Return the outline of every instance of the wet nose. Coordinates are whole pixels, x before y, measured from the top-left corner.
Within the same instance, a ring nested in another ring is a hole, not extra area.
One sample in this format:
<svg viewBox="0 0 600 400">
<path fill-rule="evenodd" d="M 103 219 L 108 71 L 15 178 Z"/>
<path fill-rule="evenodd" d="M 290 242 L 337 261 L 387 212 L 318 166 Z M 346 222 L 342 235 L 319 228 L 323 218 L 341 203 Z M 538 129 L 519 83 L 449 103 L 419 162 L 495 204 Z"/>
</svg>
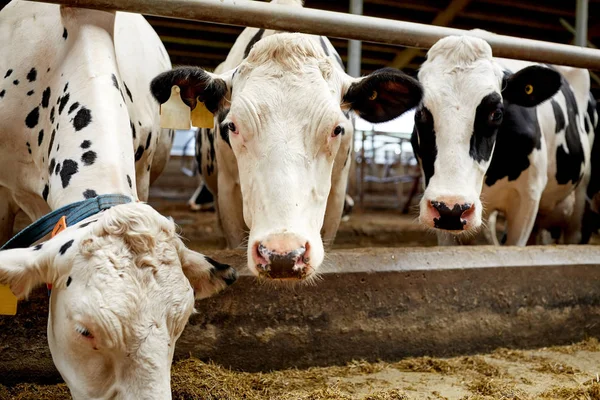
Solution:
<svg viewBox="0 0 600 400">
<path fill-rule="evenodd" d="M 430 206 L 437 211 L 439 218 L 433 218 L 434 227 L 440 229 L 457 231 L 458 230 L 463 230 L 465 225 L 467 224 L 472 217 L 474 210 L 474 206 L 470 203 L 454 203 L 451 207 L 442 201 L 430 201 Z"/>
<path fill-rule="evenodd" d="M 306 278 L 311 270 L 309 263 L 310 246 L 308 242 L 294 235 L 288 235 L 284 234 L 271 236 L 266 239 L 255 244 L 254 258 L 255 264 L 260 275 L 272 279 L 277 279 L 300 280 Z"/>
</svg>

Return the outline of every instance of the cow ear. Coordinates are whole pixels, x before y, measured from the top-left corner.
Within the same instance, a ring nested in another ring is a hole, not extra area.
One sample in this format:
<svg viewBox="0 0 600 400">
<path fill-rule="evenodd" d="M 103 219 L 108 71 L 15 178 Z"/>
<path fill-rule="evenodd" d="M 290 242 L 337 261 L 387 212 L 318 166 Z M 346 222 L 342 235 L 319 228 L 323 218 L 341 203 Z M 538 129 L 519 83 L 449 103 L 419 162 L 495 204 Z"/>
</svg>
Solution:
<svg viewBox="0 0 600 400">
<path fill-rule="evenodd" d="M 525 68 L 513 74 L 505 75 L 503 82 L 503 89 L 502 94 L 504 99 L 511 103 L 525 107 L 534 107 L 554 96 L 561 86 L 562 80 L 560 73 L 550 68 L 538 65 L 534 65 Z"/>
<path fill-rule="evenodd" d="M 228 265 L 217 262 L 210 258 L 184 247 L 180 253 L 181 260 L 183 271 L 194 290 L 196 300 L 209 297 L 219 292 L 228 286 L 234 283 L 237 278 L 237 271 Z"/>
<path fill-rule="evenodd" d="M 8 285 L 16 297 L 21 298 L 26 298 L 34 287 L 46 282 L 51 282 L 49 271 L 49 259 L 43 255 L 43 249 L 38 246 L 25 249 L 15 249 L 0 251 L 0 284 Z"/>
<path fill-rule="evenodd" d="M 208 72 L 198 67 L 179 67 L 160 74 L 153 79 L 150 85 L 150 90 L 154 97 L 160 104 L 164 104 L 170 98 L 172 86 L 179 86 L 182 100 L 192 109 L 196 108 L 197 99 L 206 105 L 207 109 L 213 113 L 217 112 L 228 91 L 228 86 L 224 79 L 217 75 Z"/>
<path fill-rule="evenodd" d="M 422 97 L 422 88 L 417 80 L 396 69 L 390 68 L 384 68 L 376 71 L 367 76 L 357 79 L 351 83 L 343 97 L 343 102 L 348 104 L 361 118 L 374 123 L 385 122 L 395 118 L 418 105 Z"/>
</svg>

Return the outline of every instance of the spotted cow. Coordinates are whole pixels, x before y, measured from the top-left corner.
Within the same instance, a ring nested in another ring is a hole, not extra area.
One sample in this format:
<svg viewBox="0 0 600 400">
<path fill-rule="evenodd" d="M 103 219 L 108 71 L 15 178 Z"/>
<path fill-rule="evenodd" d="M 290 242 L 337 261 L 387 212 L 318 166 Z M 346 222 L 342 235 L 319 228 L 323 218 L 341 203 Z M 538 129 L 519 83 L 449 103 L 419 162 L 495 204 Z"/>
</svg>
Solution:
<svg viewBox="0 0 600 400">
<path fill-rule="evenodd" d="M 564 233 L 564 242 L 578 244 L 581 233 L 581 221 L 585 204 L 585 189 L 589 178 L 591 126 L 585 117 L 590 97 L 589 74 L 587 70 L 533 64 L 521 61 L 494 58 L 490 47 L 483 39 L 470 36 L 451 36 L 438 41 L 430 50 L 419 72 L 419 79 L 424 89 L 423 100 L 416 113 L 412 144 L 421 166 L 425 185 L 425 192 L 420 204 L 419 220 L 427 226 L 438 230 L 440 243 L 470 243 L 490 213 L 496 211 L 504 212 L 507 222 L 506 245 L 526 245 L 534 228 L 551 230 L 558 226 Z"/>
<path fill-rule="evenodd" d="M 276 33 L 247 27 L 236 41 L 225 62 L 212 74 L 199 68 L 183 67 L 160 75 L 152 82 L 152 91 L 160 103 L 167 102 L 172 85 L 180 85 L 183 100 L 193 109 L 199 99 L 215 114 L 216 131 L 201 138 L 208 149 L 206 163 L 203 156 L 201 167 L 207 183 L 216 195 L 220 222 L 230 247 L 237 247 L 243 243 L 249 229 L 247 252 L 248 267 L 254 274 L 268 278 L 300 280 L 313 277 L 324 258 L 323 239 L 327 244 L 333 240 L 341 219 L 346 190 L 353 130 L 349 112 L 353 110 L 366 120 L 379 123 L 397 117 L 420 102 L 421 90 L 417 81 L 394 69 L 382 69 L 362 78 L 354 79 L 344 72 L 338 55 L 325 37 L 294 33 Z M 302 2 L 277 0 L 273 3 L 287 3 L 300 7 Z M 273 8 L 287 5 L 273 4 Z"/>
<path fill-rule="evenodd" d="M 150 181 L 163 168 L 168 156 L 172 135 L 159 130 L 157 106 L 148 89 L 152 77 L 170 68 L 170 62 L 157 35 L 140 15 L 85 10 L 31 2 L 13 1 L 0 12 L 0 141 L 0 242 L 4 243 L 11 235 L 15 214 L 21 209 L 33 220 L 64 206 L 105 194 L 114 194 L 131 199 L 130 203 L 116 206 L 68 228 L 48 241 L 29 248 L 0 251 L 0 284 L 8 284 L 17 296 L 26 297 L 34 287 L 46 283 L 52 284 L 48 329 L 48 341 L 55 364 L 76 399 L 170 399 L 170 368 L 175 344 L 193 310 L 195 297 L 206 297 L 222 289 L 235 279 L 235 271 L 186 248 L 177 234 L 173 221 L 162 216 L 149 206 L 136 200 L 146 198 Z"/>
</svg>

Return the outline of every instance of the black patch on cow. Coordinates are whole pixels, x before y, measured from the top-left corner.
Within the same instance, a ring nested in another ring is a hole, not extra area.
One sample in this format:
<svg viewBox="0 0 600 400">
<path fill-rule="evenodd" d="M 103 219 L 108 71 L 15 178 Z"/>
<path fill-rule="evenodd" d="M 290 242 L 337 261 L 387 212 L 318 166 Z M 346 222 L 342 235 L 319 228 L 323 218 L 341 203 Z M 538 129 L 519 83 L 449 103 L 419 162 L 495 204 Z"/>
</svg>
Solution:
<svg viewBox="0 0 600 400">
<path fill-rule="evenodd" d="M 493 157 L 487 172 L 485 181 L 486 185 L 491 186 L 499 180 L 507 177 L 509 181 L 515 180 L 530 166 L 529 155 L 536 149 L 541 149 L 542 136 L 539 123 L 537 117 L 536 107 L 524 107 L 509 103 L 505 99 L 504 104 L 504 115 L 502 124 L 497 134 L 496 145 Z"/>
<path fill-rule="evenodd" d="M 133 103 L 133 100 L 132 95 L 125 82 L 123 82 L 126 93 L 128 97 L 129 97 L 131 102 Z"/>
<path fill-rule="evenodd" d="M 20 81 L 17 79 L 18 80 L 14 80 L 13 83 L 15 86 L 18 85 L 19 85 Z"/>
<path fill-rule="evenodd" d="M 206 261 L 210 263 L 216 271 L 224 271 L 230 268 L 230 266 L 229 265 L 218 262 L 211 258 L 207 256 L 205 256 Z"/>
<path fill-rule="evenodd" d="M 31 68 L 31 69 L 26 76 L 29 82 L 33 82 L 36 80 L 37 76 L 37 72 L 35 68 Z"/>
<path fill-rule="evenodd" d="M 60 102 L 58 111 L 59 115 L 61 115 L 64 108 L 68 102 L 70 97 L 70 95 L 69 93 L 65 93 L 64 96 L 61 97 L 61 101 Z"/>
<path fill-rule="evenodd" d="M 93 189 L 88 189 L 82 193 L 85 199 L 89 199 L 94 198 L 98 196 L 96 191 L 92 190 Z"/>
<path fill-rule="evenodd" d="M 425 185 L 427 186 L 435 171 L 434 163 L 437 156 L 436 135 L 434 128 L 434 117 L 425 106 L 415 112 L 415 123 L 411 139 L 413 151 L 421 165 L 425 178 Z"/>
<path fill-rule="evenodd" d="M 138 125 L 141 127 L 142 126 L 141 121 L 138 121 Z"/>
<path fill-rule="evenodd" d="M 68 114 L 70 114 L 74 111 L 79 107 L 79 103 L 77 102 L 74 103 L 69 107 Z"/>
<path fill-rule="evenodd" d="M 43 245 L 43 243 L 42 243 L 35 245 L 33 248 L 34 251 L 38 251 L 42 249 Z"/>
<path fill-rule="evenodd" d="M 550 101 L 553 109 L 555 120 L 555 127 L 556 125 L 555 133 L 557 133 L 563 130 L 565 130 L 564 129 L 566 125 L 566 121 L 564 116 L 563 111 L 560 106 L 555 100 L 556 99 L 551 99 Z"/>
<path fill-rule="evenodd" d="M 11 75 L 13 71 L 14 70 L 11 69 L 7 70 L 7 71 L 4 77 L 5 79 Z"/>
<path fill-rule="evenodd" d="M 145 151 L 146 150 L 150 147 L 152 135 L 152 132 L 149 132 L 146 143 L 145 147 Z"/>
<path fill-rule="evenodd" d="M 326 56 L 329 56 L 330 54 L 328 47 L 322 35 L 318 38 L 320 39 L 320 43 L 324 52 L 325 52 Z"/>
<path fill-rule="evenodd" d="M 65 41 L 68 37 L 68 32 L 66 28 L 66 26 L 63 31 L 63 35 L 62 36 L 64 40 L 65 38 Z"/>
<path fill-rule="evenodd" d="M 47 69 L 47 72 L 50 72 L 51 68 L 49 66 Z"/>
<path fill-rule="evenodd" d="M 595 118 L 596 102 L 592 95 L 590 95 L 587 106 L 587 115 L 589 119 L 590 123 L 595 124 Z M 592 131 L 594 127 L 594 126 L 590 127 L 588 121 L 588 119 L 585 119 L 586 129 L 586 133 L 589 135 Z"/>
<path fill-rule="evenodd" d="M 346 158 L 345 159 L 344 163 L 343 168 L 346 167 L 347 164 L 349 159 L 350 159 L 350 155 L 352 147 L 350 146 L 348 149 Z"/>
<path fill-rule="evenodd" d="M 48 169 L 49 174 L 51 174 L 55 171 L 54 170 L 56 163 L 55 158 L 52 158 L 49 164 Z"/>
<path fill-rule="evenodd" d="M 29 154 L 32 154 L 31 147 L 30 143 L 28 142 L 26 142 L 27 149 Z"/>
<path fill-rule="evenodd" d="M 29 128 L 33 128 L 38 125 L 39 119 L 39 106 L 33 109 L 27 116 L 25 122 L 27 127 Z"/>
<path fill-rule="evenodd" d="M 123 100 L 124 102 L 125 100 L 123 93 L 121 91 L 117 78 L 115 74 L 112 74 L 111 78 L 112 78 L 113 85 L 119 92 Z M 122 106 L 122 105 L 123 104 L 119 105 Z"/>
<path fill-rule="evenodd" d="M 48 201 L 47 200 L 49 193 L 49 187 L 47 183 L 44 188 L 42 194 L 42 198 L 43 196 L 44 201 Z"/>
<path fill-rule="evenodd" d="M 247 45 L 244 52 L 244 58 L 246 58 L 254 45 L 255 44 L 259 41 L 260 41 L 263 35 L 265 30 L 263 29 L 259 29 L 256 34 L 255 34 Z"/>
<path fill-rule="evenodd" d="M 57 163 L 55 170 L 55 174 L 58 175 L 59 175 L 61 167 L 61 164 L 59 163 Z"/>
<path fill-rule="evenodd" d="M 60 144 L 58 144 L 57 146 L 57 150 L 58 152 L 60 148 Z M 58 130 L 58 125 L 57 128 Z"/>
<path fill-rule="evenodd" d="M 63 92 L 66 93 L 68 89 L 69 83 L 70 82 L 67 82 L 64 87 Z"/>
<path fill-rule="evenodd" d="M 38 134 L 38 146 L 42 146 L 41 145 L 43 141 L 44 136 L 44 132 L 42 128 Z"/>
<path fill-rule="evenodd" d="M 55 117 L 55 109 L 53 106 L 50 112 L 50 119 L 51 123 L 54 123 Z"/>
<path fill-rule="evenodd" d="M 473 131 L 470 141 L 470 145 L 469 154 L 476 162 L 489 161 L 491 156 L 499 126 L 502 120 L 496 121 L 489 121 L 490 114 L 496 112 L 503 113 L 502 97 L 497 92 L 492 92 L 484 97 L 476 109 Z"/>
<path fill-rule="evenodd" d="M 217 121 L 218 121 L 220 137 L 222 138 L 222 140 L 226 142 L 229 146 L 231 149 L 231 146 L 229 136 L 229 129 L 228 124 L 223 124 L 223 122 L 227 116 L 229 112 L 229 109 L 225 109 L 227 110 L 223 110 L 219 111 Z"/>
<path fill-rule="evenodd" d="M 78 172 L 78 163 L 70 159 L 66 159 L 63 163 L 62 170 L 61 168 L 60 175 L 63 189 L 69 185 L 71 177 Z"/>
<path fill-rule="evenodd" d="M 60 247 L 59 252 L 60 255 L 64 255 L 69 248 L 71 247 L 74 242 L 74 239 L 71 239 L 71 240 L 67 242 Z"/>
<path fill-rule="evenodd" d="M 51 90 L 50 87 L 47 87 L 44 91 L 42 97 L 42 102 L 41 104 L 43 108 L 47 108 L 49 105 L 50 98 L 51 94 Z"/>
<path fill-rule="evenodd" d="M 140 145 L 137 149 L 135 155 L 135 160 L 136 162 L 139 161 L 142 157 L 144 153 L 144 147 Z"/>
<path fill-rule="evenodd" d="M 216 153 L 214 141 L 214 131 L 207 130 L 208 133 L 207 136 L 209 143 L 209 151 L 207 155 L 208 160 L 206 169 L 207 171 L 208 176 L 209 176 L 213 175 L 215 168 L 214 166 L 216 162 Z"/>
<path fill-rule="evenodd" d="M 148 164 L 147 169 L 147 171 L 150 171 L 151 166 L 152 165 Z"/>
<path fill-rule="evenodd" d="M 136 129 L 134 124 L 131 120 L 130 123 L 130 125 L 132 134 L 132 138 L 135 139 L 136 137 Z"/>
<path fill-rule="evenodd" d="M 447 230 L 463 230 L 466 223 L 466 221 L 461 218 L 462 214 L 471 207 L 471 204 L 455 204 L 451 210 L 444 202 L 431 201 L 431 205 L 440 213 L 440 218 L 434 218 L 434 227 L 437 228 Z"/>
<path fill-rule="evenodd" d="M 69 287 L 72 281 L 72 278 L 69 276 L 66 283 L 66 287 Z"/>
<path fill-rule="evenodd" d="M 94 164 L 95 160 L 96 160 L 97 156 L 96 152 L 90 150 L 82 154 L 81 161 L 87 166 Z"/>
<path fill-rule="evenodd" d="M 594 112 L 597 108 L 597 104 L 591 92 L 588 104 L 588 114 L 594 128 L 595 134 L 594 141 L 592 145 L 590 161 L 591 166 L 590 179 L 587 189 L 587 195 L 588 199 L 592 199 L 596 194 L 600 192 L 600 132 L 598 132 L 600 129 L 597 118 L 595 118 Z"/>
<path fill-rule="evenodd" d="M 56 130 L 53 129 L 51 136 L 51 137 L 48 149 L 48 157 L 50 157 L 50 154 L 52 149 L 53 143 L 55 138 Z"/>
<path fill-rule="evenodd" d="M 79 131 L 86 127 L 92 122 L 92 118 L 91 111 L 85 107 L 81 107 L 75 116 L 72 122 L 73 122 L 73 126 L 75 130 L 75 131 Z"/>
<path fill-rule="evenodd" d="M 202 137 L 205 130 L 203 127 L 202 129 L 198 129 L 197 133 L 196 134 L 196 142 L 195 155 L 198 171 L 199 174 L 202 175 Z"/>
<path fill-rule="evenodd" d="M 4 97 L 4 96 L 6 92 L 6 90 L 2 89 L 4 90 L 0 91 L 0 98 Z"/>
<path fill-rule="evenodd" d="M 557 128 L 556 133 L 561 132 L 564 128 L 567 150 L 562 144 L 557 148 L 556 159 L 557 164 L 556 179 L 559 184 L 569 184 L 567 183 L 577 184 L 580 180 L 582 173 L 581 169 L 584 158 L 584 154 L 577 123 L 579 116 L 579 111 L 575 96 L 568 83 L 563 79 L 560 90 L 565 98 L 567 110 L 566 111 L 568 121 L 568 125 L 562 127 L 560 131 L 558 121 L 563 112 L 557 113 L 553 103 L 553 109 L 555 112 L 555 118 L 557 118 Z"/>
<path fill-rule="evenodd" d="M 31 90 L 27 92 L 27 95 L 30 96 L 34 94 L 35 93 L 34 90 Z"/>
<path fill-rule="evenodd" d="M 97 221 L 98 220 L 91 220 L 93 221 L 89 221 L 84 223 L 80 225 L 79 225 L 78 229 L 84 228 Z"/>
<path fill-rule="evenodd" d="M 82 149 L 86 149 L 90 147 L 92 143 L 88 140 L 84 140 L 81 144 L 80 146 Z"/>
<path fill-rule="evenodd" d="M 132 181 L 130 176 L 128 175 L 126 175 L 127 181 L 130 188 L 132 188 Z"/>
</svg>

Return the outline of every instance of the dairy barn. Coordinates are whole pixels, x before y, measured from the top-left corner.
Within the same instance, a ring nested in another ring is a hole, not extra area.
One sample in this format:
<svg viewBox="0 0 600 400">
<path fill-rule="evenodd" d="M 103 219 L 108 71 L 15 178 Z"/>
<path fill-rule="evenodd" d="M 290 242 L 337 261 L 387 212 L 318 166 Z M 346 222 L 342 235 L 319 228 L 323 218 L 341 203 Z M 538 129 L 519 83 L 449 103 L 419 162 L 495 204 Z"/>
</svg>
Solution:
<svg viewBox="0 0 600 400">
<path fill-rule="evenodd" d="M 283 400 L 514 399 L 600 399 L 600 139 L 596 138 L 600 89 L 600 1 L 433 0 L 265 1 L 227 0 L 0 0 L 0 357 L 0 399 L 279 399 Z"/>
</svg>

